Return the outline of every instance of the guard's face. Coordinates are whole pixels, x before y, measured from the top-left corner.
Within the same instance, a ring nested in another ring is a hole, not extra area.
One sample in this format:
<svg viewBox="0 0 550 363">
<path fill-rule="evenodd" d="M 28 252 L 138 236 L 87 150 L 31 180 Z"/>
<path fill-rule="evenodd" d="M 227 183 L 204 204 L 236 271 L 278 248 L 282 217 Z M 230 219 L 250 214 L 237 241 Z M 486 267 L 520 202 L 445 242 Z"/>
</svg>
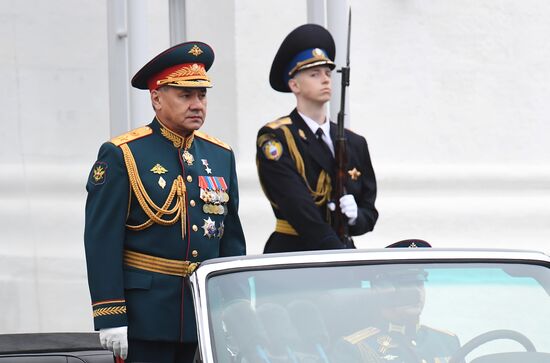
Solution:
<svg viewBox="0 0 550 363">
<path fill-rule="evenodd" d="M 328 66 L 319 66 L 299 71 L 289 82 L 289 86 L 295 95 L 307 101 L 324 104 L 330 100 L 332 89 L 331 77 L 332 71 Z"/>
<path fill-rule="evenodd" d="M 181 135 L 186 135 L 200 128 L 204 122 L 206 114 L 207 103 L 206 88 L 187 88 L 166 86 L 156 90 L 151 91 L 151 98 L 156 111 L 157 116 L 163 124 L 173 131 Z"/>
</svg>

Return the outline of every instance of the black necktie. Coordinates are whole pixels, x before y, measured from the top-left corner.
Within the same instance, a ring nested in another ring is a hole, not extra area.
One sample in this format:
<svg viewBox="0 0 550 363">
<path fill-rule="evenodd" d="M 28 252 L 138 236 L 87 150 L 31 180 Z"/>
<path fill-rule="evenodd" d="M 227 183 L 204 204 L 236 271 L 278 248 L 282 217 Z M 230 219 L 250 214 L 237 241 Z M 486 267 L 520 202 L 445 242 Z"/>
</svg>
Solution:
<svg viewBox="0 0 550 363">
<path fill-rule="evenodd" d="M 334 157 L 329 147 L 322 138 L 324 134 L 323 130 L 320 128 L 319 127 L 315 133 L 315 134 L 319 143 L 321 147 L 326 154 L 332 158 Z"/>
</svg>

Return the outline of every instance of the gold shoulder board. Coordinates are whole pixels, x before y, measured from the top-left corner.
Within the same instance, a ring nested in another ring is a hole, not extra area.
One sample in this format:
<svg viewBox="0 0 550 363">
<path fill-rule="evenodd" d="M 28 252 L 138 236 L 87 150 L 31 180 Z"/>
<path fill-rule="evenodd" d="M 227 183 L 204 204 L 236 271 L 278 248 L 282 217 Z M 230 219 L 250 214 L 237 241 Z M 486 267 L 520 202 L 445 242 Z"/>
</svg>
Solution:
<svg viewBox="0 0 550 363">
<path fill-rule="evenodd" d="M 343 338 L 345 340 L 354 345 L 371 336 L 378 334 L 381 331 L 377 328 L 373 327 L 370 327 L 363 329 Z"/>
<path fill-rule="evenodd" d="M 230 145 L 218 139 L 203 132 L 199 131 L 195 131 L 194 134 L 195 136 L 199 137 L 219 146 L 224 148 L 228 150 L 232 150 L 231 149 Z"/>
<path fill-rule="evenodd" d="M 147 126 L 142 126 L 144 127 L 137 128 L 126 133 L 122 135 L 115 137 L 110 140 L 110 142 L 117 146 L 128 143 L 129 142 L 143 137 L 149 135 L 153 132 L 151 128 Z"/>
<path fill-rule="evenodd" d="M 281 126 L 288 125 L 292 124 L 292 120 L 288 117 L 284 117 L 271 122 L 270 122 L 265 125 L 266 126 L 272 129 L 277 129 L 281 127 Z"/>
</svg>

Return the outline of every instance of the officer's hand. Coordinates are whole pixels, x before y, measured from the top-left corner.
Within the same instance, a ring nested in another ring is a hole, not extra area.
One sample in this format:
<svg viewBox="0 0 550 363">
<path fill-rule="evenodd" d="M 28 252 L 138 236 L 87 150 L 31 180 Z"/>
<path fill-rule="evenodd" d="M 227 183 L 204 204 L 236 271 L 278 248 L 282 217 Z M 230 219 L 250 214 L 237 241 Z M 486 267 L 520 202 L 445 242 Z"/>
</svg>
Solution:
<svg viewBox="0 0 550 363">
<path fill-rule="evenodd" d="M 117 356 L 123 359 L 126 359 L 128 351 L 127 326 L 122 327 L 108 328 L 101 329 L 99 334 L 101 346 L 105 349 L 107 349 L 113 352 L 115 356 Z"/>
<path fill-rule="evenodd" d="M 340 201 L 340 208 L 342 212 L 348 219 L 348 225 L 354 225 L 357 219 L 358 213 L 358 208 L 354 196 L 350 194 L 346 194 L 340 198 L 339 203 Z"/>
</svg>

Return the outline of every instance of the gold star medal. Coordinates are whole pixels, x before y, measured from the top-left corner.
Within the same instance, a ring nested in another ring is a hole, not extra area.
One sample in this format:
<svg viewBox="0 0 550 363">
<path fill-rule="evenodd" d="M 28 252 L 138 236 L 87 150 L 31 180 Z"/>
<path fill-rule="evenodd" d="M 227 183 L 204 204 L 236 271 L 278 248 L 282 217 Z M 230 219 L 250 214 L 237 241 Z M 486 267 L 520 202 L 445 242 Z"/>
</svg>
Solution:
<svg viewBox="0 0 550 363">
<path fill-rule="evenodd" d="M 212 174 L 212 171 L 210 167 L 209 169 L 209 165 L 207 159 L 201 159 L 201 161 L 205 168 L 206 173 L 208 174 Z"/>
</svg>

